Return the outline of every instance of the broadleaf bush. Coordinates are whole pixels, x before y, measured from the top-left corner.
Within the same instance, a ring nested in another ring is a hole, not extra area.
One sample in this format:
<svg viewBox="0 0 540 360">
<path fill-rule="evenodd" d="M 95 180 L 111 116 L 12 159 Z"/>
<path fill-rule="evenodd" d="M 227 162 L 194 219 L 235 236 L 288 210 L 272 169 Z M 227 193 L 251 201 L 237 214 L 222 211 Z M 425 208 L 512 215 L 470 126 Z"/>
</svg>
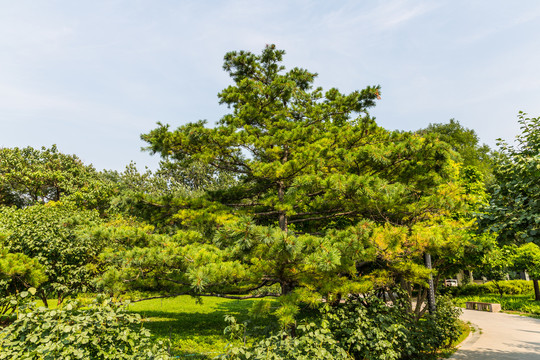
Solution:
<svg viewBox="0 0 540 360">
<path fill-rule="evenodd" d="M 443 296 L 438 297 L 437 310 L 435 314 L 423 316 L 419 321 L 408 310 L 405 300 L 399 300 L 391 305 L 373 295 L 350 297 L 346 303 L 332 306 L 327 305 L 322 308 L 322 315 L 318 320 L 299 325 L 293 334 L 284 330 L 278 333 L 242 347 L 232 347 L 220 358 L 235 360 L 260 359 L 286 360 L 329 359 L 392 360 L 434 359 L 440 349 L 450 347 L 462 332 L 458 320 L 461 310 L 455 307 L 450 298 Z"/>
<path fill-rule="evenodd" d="M 170 358 L 162 343 L 154 344 L 150 338 L 150 332 L 142 326 L 139 315 L 127 312 L 124 306 L 118 305 L 103 296 L 98 296 L 93 302 L 86 306 L 77 301 L 69 301 L 59 308 L 55 309 L 50 309 L 43 307 L 30 306 L 24 311 L 19 312 L 17 319 L 11 324 L 0 331 L 0 359 L 32 359 L 48 360 L 61 359 L 65 360 L 78 359 L 94 359 L 98 360 L 113 359 L 151 359 L 160 360 Z"/>
</svg>

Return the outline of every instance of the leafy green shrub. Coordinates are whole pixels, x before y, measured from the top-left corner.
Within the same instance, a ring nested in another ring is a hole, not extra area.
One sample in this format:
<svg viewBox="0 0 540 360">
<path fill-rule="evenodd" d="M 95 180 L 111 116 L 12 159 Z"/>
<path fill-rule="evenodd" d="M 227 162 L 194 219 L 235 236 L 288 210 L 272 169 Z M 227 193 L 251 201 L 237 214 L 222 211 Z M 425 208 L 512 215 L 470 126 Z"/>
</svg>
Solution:
<svg viewBox="0 0 540 360">
<path fill-rule="evenodd" d="M 455 287 L 449 287 L 440 289 L 441 294 L 456 296 L 475 296 L 484 294 L 487 291 L 483 285 L 473 284 L 468 284 L 463 286 Z"/>
<path fill-rule="evenodd" d="M 292 337 L 287 331 L 281 331 L 274 335 L 261 340 L 250 347 L 234 347 L 229 349 L 228 353 L 220 356 L 219 358 L 224 359 L 245 360 L 249 359 L 260 360 L 266 359 L 279 360 L 309 360 L 313 359 L 326 360 L 341 359 L 339 360 L 354 359 L 340 345 L 333 336 L 330 329 L 321 326 L 314 323 L 311 323 L 297 326 L 297 337 Z"/>
<path fill-rule="evenodd" d="M 443 289 L 442 293 L 450 294 L 456 296 L 479 296 L 493 294 L 499 294 L 499 290 L 497 286 L 499 286 L 504 295 L 512 295 L 529 294 L 534 291 L 532 281 L 520 280 L 509 280 L 505 281 L 499 281 L 495 282 L 491 281 L 484 284 L 470 284 L 458 287 L 450 287 Z"/>
<path fill-rule="evenodd" d="M 343 305 L 331 309 L 326 315 L 335 338 L 355 359 L 379 359 L 394 360 L 399 359 L 405 354 L 414 352 L 407 340 L 410 336 L 408 324 L 413 320 L 410 314 L 404 309 L 403 304 L 399 303 L 389 307 L 383 300 L 373 296 L 354 298 Z"/>
<path fill-rule="evenodd" d="M 450 347 L 460 336 L 462 328 L 459 322 L 459 317 L 462 310 L 456 307 L 450 297 L 446 296 L 437 296 L 437 308 L 435 314 L 432 315 L 428 314 L 420 321 L 415 329 L 412 333 L 412 342 L 417 350 L 429 354 L 434 354 L 440 349 Z"/>
<path fill-rule="evenodd" d="M 456 309 L 448 297 L 439 297 L 437 312 L 432 315 L 428 315 L 418 321 L 407 309 L 407 303 L 401 300 L 390 306 L 375 296 L 370 295 L 363 297 L 352 297 L 344 304 L 332 307 L 326 306 L 320 319 L 307 325 L 298 326 L 295 336 L 283 331 L 273 336 L 268 337 L 252 345 L 239 348 L 232 348 L 221 358 L 228 359 L 299 359 L 331 359 L 396 360 L 432 358 L 439 349 L 450 346 L 460 335 L 461 329 L 458 319 L 461 310 Z M 243 332 L 244 328 L 236 327 L 239 332 Z"/>
<path fill-rule="evenodd" d="M 34 305 L 19 313 L 17 320 L 5 328 L 0 333 L 0 359 L 40 359 L 44 360 L 65 359 L 166 359 L 170 358 L 162 346 L 152 344 L 149 331 L 143 328 L 140 323 L 140 317 L 136 314 L 128 313 L 124 307 L 115 304 L 103 297 L 100 296 L 86 308 L 78 301 L 69 301 L 63 307 L 53 310 L 42 307 L 38 308 Z"/>
<path fill-rule="evenodd" d="M 29 288 L 29 291 L 24 291 L 17 294 L 13 294 L 5 296 L 0 296 L 0 328 L 12 322 L 16 319 L 16 314 L 17 309 L 21 309 L 27 306 L 30 301 L 30 294 L 35 294 L 35 288 Z"/>
</svg>

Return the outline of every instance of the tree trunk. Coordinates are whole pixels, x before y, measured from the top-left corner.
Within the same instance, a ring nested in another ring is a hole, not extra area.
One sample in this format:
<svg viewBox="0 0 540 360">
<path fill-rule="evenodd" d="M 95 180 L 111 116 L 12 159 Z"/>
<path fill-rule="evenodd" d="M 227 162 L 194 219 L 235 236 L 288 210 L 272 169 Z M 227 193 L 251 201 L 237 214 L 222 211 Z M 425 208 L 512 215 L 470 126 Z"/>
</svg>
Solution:
<svg viewBox="0 0 540 360">
<path fill-rule="evenodd" d="M 428 297 L 428 307 L 429 313 L 433 315 L 435 313 L 436 309 L 435 297 L 434 286 L 433 277 L 431 273 L 430 273 L 428 281 L 429 286 L 427 299 Z M 424 255 L 425 265 L 430 271 L 432 269 L 431 262 L 431 256 L 429 253 L 425 253 Z"/>
<path fill-rule="evenodd" d="M 540 301 L 540 287 L 538 281 L 538 279 L 533 279 L 533 283 L 535 295 L 535 301 Z"/>
<path fill-rule="evenodd" d="M 286 295 L 290 293 L 294 288 L 293 284 L 289 282 L 281 282 L 281 293 L 282 295 Z"/>
<path fill-rule="evenodd" d="M 43 303 L 46 308 L 50 308 L 49 307 L 48 303 L 47 298 L 44 294 L 40 294 L 39 296 Z"/>
<path fill-rule="evenodd" d="M 423 315 L 425 313 L 426 307 L 423 307 L 424 302 L 428 293 L 428 290 L 423 288 L 422 286 L 418 286 L 417 299 L 416 305 L 414 311 L 416 321 L 417 320 L 419 320 Z"/>
<path fill-rule="evenodd" d="M 402 290 L 404 290 L 407 297 L 407 304 L 408 310 L 411 314 L 413 312 L 412 305 L 412 288 L 410 282 L 406 281 L 402 276 L 400 276 L 399 281 Z"/>
<path fill-rule="evenodd" d="M 502 288 L 501 288 L 499 283 L 497 282 L 499 281 L 493 281 L 493 282 L 495 285 L 498 291 L 501 298 L 505 295 L 504 294 Z"/>
<path fill-rule="evenodd" d="M 280 211 L 279 216 L 279 225 L 282 231 L 287 232 L 288 228 L 287 219 L 286 213 L 284 211 Z M 283 203 L 284 197 L 284 187 L 282 182 L 280 182 L 279 185 L 278 192 L 278 196 L 281 203 Z"/>
<path fill-rule="evenodd" d="M 279 215 L 279 225 L 282 231 L 287 232 L 288 229 L 287 218 L 286 212 L 282 211 L 281 211 Z M 284 203 L 285 184 L 284 183 L 281 179 L 278 183 L 279 186 L 278 191 L 278 196 L 280 203 Z M 285 145 L 283 158 L 281 159 L 281 163 L 284 164 L 288 161 L 288 149 Z"/>
</svg>

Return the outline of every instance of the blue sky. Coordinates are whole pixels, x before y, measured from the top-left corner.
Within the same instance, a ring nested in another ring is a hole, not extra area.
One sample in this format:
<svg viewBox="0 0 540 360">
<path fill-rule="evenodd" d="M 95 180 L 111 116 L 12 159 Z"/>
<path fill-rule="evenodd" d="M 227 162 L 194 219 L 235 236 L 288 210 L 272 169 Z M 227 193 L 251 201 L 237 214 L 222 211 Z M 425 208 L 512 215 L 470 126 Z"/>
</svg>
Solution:
<svg viewBox="0 0 540 360">
<path fill-rule="evenodd" d="M 0 0 L 0 147 L 57 145 L 62 152 L 75 154 L 98 169 L 123 169 L 132 159 L 140 167 L 156 168 L 159 159 L 139 150 L 145 145 L 138 136 L 156 127 L 158 121 L 176 126 L 201 119 L 214 122 L 227 112 L 227 107 L 218 105 L 217 93 L 231 82 L 221 68 L 224 53 L 233 50 L 261 51 L 265 44 L 274 43 L 286 52 L 286 66 L 300 66 L 320 74 L 316 84 L 325 88 L 336 87 L 345 92 L 378 84 L 382 86 L 382 98 L 371 112 L 379 124 L 389 129 L 413 130 L 454 118 L 479 134 L 482 142 L 494 147 L 497 138 L 512 139 L 518 132 L 517 113 L 521 110 L 535 117 L 540 114 L 540 2 L 536 1 L 327 1 L 276 0 L 272 1 L 194 1 L 96 0 L 83 2 L 66 0 L 14 1 Z"/>
</svg>

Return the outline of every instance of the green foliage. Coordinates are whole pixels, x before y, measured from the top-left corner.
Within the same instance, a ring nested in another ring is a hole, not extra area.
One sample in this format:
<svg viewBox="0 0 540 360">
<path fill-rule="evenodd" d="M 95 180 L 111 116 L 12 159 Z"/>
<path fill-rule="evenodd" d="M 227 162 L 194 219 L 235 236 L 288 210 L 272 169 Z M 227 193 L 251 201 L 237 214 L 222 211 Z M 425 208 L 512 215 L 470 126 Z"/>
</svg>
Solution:
<svg viewBox="0 0 540 360">
<path fill-rule="evenodd" d="M 32 297 L 36 292 L 36 288 L 30 287 L 27 291 L 23 291 L 19 293 L 3 295 L 0 298 L 0 328 L 14 321 L 16 318 L 17 311 L 25 308 L 32 301 Z"/>
<path fill-rule="evenodd" d="M 110 189 L 103 183 L 98 181 L 98 176 L 93 167 L 84 165 L 81 160 L 74 155 L 68 155 L 60 153 L 54 144 L 50 149 L 42 147 L 40 151 L 31 147 L 21 148 L 0 148 L 0 205 L 14 205 L 18 207 L 23 207 L 36 204 L 62 200 L 75 202 L 79 206 L 104 210 L 107 206 L 106 204 Z"/>
<path fill-rule="evenodd" d="M 419 321 L 419 331 L 415 333 L 413 343 L 418 352 L 434 355 L 442 348 L 449 348 L 456 343 L 462 332 L 462 327 L 459 320 L 461 314 L 461 310 L 457 308 L 453 299 L 446 296 L 437 296 L 437 308 L 435 314 L 427 314 L 425 321 Z M 413 355 L 412 359 L 417 359 Z"/>
<path fill-rule="evenodd" d="M 37 287 L 47 280 L 44 267 L 34 259 L 20 253 L 9 253 L 4 248 L 0 252 L 0 325 L 10 319 L 10 316 L 27 296 L 29 291 L 33 295 L 36 291 L 35 287 Z"/>
<path fill-rule="evenodd" d="M 101 253 L 95 269 L 100 275 L 97 284 L 101 289 L 118 294 L 129 290 L 152 291 L 168 294 L 198 294 L 204 291 L 216 294 L 220 293 L 234 282 L 236 291 L 242 290 L 243 286 L 250 286 L 249 277 L 244 266 L 237 261 L 229 259 L 223 251 L 212 244 L 204 243 L 200 233 L 193 231 L 180 231 L 172 236 L 154 233 L 153 227 L 133 220 L 120 217 L 112 221 L 89 229 L 88 234 L 95 241 L 106 244 Z"/>
<path fill-rule="evenodd" d="M 99 221 L 97 212 L 87 210 L 77 209 L 72 205 L 52 202 L 42 205 L 36 205 L 20 209 L 4 207 L 0 209 L 0 230 L 7 234 L 4 243 L 4 251 L 13 254 L 21 254 L 40 264 L 35 266 L 36 270 L 42 267 L 48 280 L 42 283 L 38 288 L 38 295 L 44 300 L 53 296 L 57 296 L 60 302 L 66 295 L 82 291 L 86 291 L 90 285 L 91 274 L 86 265 L 94 261 L 104 244 L 95 242 L 90 238 L 81 235 L 87 225 Z"/>
<path fill-rule="evenodd" d="M 30 287 L 36 287 L 48 279 L 45 273 L 44 267 L 34 259 L 20 253 L 8 253 L 6 249 L 0 250 L 0 289 L 4 290 L 8 290 L 13 293 L 22 291 Z"/>
<path fill-rule="evenodd" d="M 520 246 L 515 249 L 515 253 L 513 259 L 514 269 L 518 271 L 527 271 L 530 276 L 535 279 L 540 279 L 540 248 L 537 244 L 533 243 L 528 243 Z"/>
<path fill-rule="evenodd" d="M 69 301 L 63 306 L 53 310 L 45 308 L 31 307 L 19 313 L 17 320 L 0 332 L 0 359 L 118 359 L 169 359 L 168 355 L 161 344 L 152 344 L 149 331 L 141 326 L 139 316 L 126 312 L 125 308 L 121 307 L 102 297 L 98 297 L 94 302 L 86 306 L 76 301 Z"/>
<path fill-rule="evenodd" d="M 460 328 L 458 321 L 460 311 L 455 309 L 450 299 L 442 296 L 437 297 L 437 311 L 418 320 L 405 310 L 408 305 L 405 301 L 401 300 L 389 306 L 381 299 L 372 296 L 370 297 L 360 297 L 341 308 L 338 307 L 330 312 L 329 319 L 334 336 L 347 351 L 357 359 L 418 359 L 436 354 L 439 349 L 450 346 L 455 339 L 460 336 Z"/>
<path fill-rule="evenodd" d="M 330 359 L 384 359 L 388 360 L 433 358 L 439 349 L 450 346 L 460 336 L 461 328 L 458 319 L 460 312 L 448 298 L 440 297 L 437 306 L 437 313 L 425 317 L 418 321 L 404 308 L 408 305 L 403 301 L 399 301 L 390 307 L 382 300 L 372 295 L 350 297 L 346 303 L 334 306 L 327 306 L 320 320 L 316 323 L 309 322 L 297 327 L 295 336 L 283 331 L 259 341 L 250 346 L 232 348 L 222 357 L 229 359 L 311 359 L 315 358 Z"/>
<path fill-rule="evenodd" d="M 540 188 L 540 184 L 537 180 L 540 176 L 540 118 L 529 118 L 521 111 L 518 117 L 522 132 L 516 137 L 515 146 L 509 145 L 503 141 L 499 141 L 500 152 L 494 172 L 496 181 L 493 189 L 493 193 L 488 207 L 480 218 L 480 224 L 487 230 L 497 234 L 498 241 L 502 243 L 519 245 L 532 242 L 540 246 Z M 540 288 L 535 286 L 535 298 L 540 301 Z"/>
<path fill-rule="evenodd" d="M 502 290 L 503 295 L 512 295 L 533 294 L 533 286 L 532 281 L 518 280 L 506 280 L 504 281 L 497 281 L 497 285 L 492 281 L 481 284 L 469 284 L 457 287 L 449 287 L 444 289 L 444 293 L 453 295 L 454 296 L 478 296 L 496 294 L 500 295 L 499 290 Z"/>
<path fill-rule="evenodd" d="M 348 352 L 356 359 L 382 359 L 391 360 L 400 359 L 405 354 L 415 352 L 408 340 L 409 335 L 407 325 L 413 320 L 404 308 L 402 303 L 392 307 L 387 306 L 383 300 L 373 296 L 365 298 L 358 298 L 349 302 L 343 306 L 332 309 L 328 315 L 333 335 Z"/>
<path fill-rule="evenodd" d="M 519 117 L 522 133 L 516 137 L 516 146 L 509 145 L 502 141 L 498 144 L 501 150 L 501 155 L 498 159 L 495 170 L 496 183 L 490 203 L 485 214 L 481 219 L 484 226 L 488 229 L 498 234 L 499 239 L 503 242 L 520 244 L 530 242 L 540 245 L 540 211 L 540 185 L 537 180 L 540 176 L 540 118 L 527 118 L 526 114 L 520 113 Z"/>
<path fill-rule="evenodd" d="M 292 337 L 286 332 L 281 332 L 261 340 L 251 348 L 246 348 L 236 347 L 229 350 L 227 354 L 220 356 L 221 359 L 237 359 L 241 360 L 254 359 L 261 360 L 265 359 L 280 360 L 308 360 L 316 358 L 325 360 L 344 359 L 353 359 L 340 345 L 332 335 L 331 331 L 327 328 L 321 327 L 313 323 L 300 325 L 297 327 L 298 337 Z"/>
<path fill-rule="evenodd" d="M 449 123 L 438 123 L 430 124 L 427 128 L 417 131 L 422 134 L 436 136 L 441 140 L 449 144 L 452 148 L 459 156 L 458 160 L 462 163 L 464 168 L 471 167 L 479 171 L 488 184 L 493 183 L 493 178 L 492 169 L 494 165 L 494 155 L 488 146 L 484 144 L 480 145 L 478 136 L 474 130 L 463 127 L 459 122 L 454 119 L 450 119 Z"/>
</svg>

